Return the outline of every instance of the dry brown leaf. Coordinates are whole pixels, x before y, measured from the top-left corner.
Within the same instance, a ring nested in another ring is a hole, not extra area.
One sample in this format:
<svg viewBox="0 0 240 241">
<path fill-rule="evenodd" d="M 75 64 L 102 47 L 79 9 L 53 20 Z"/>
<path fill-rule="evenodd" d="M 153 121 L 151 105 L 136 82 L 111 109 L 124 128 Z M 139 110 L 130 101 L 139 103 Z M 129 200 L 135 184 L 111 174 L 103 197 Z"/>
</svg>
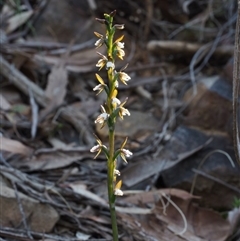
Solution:
<svg viewBox="0 0 240 241">
<path fill-rule="evenodd" d="M 124 198 L 123 201 L 128 204 L 137 204 L 143 206 L 151 206 L 155 204 L 155 207 L 151 214 L 147 216 L 138 216 L 134 215 L 134 221 L 137 225 L 135 226 L 131 224 L 127 220 L 131 220 L 133 217 L 122 213 L 118 213 L 124 220 L 123 225 L 129 230 L 134 231 L 134 235 L 140 235 L 141 231 L 141 237 L 139 240 L 160 240 L 172 240 L 175 235 L 176 240 L 199 241 L 205 241 L 209 240 L 214 241 L 224 241 L 230 234 L 230 224 L 217 213 L 213 211 L 199 207 L 192 202 L 192 198 L 197 198 L 184 191 L 176 189 L 163 189 L 150 192 L 142 192 L 131 197 Z M 187 229 L 182 235 L 177 236 L 184 228 L 184 222 L 182 217 L 176 207 L 180 209 L 185 216 L 187 221 Z M 158 226 L 160 230 L 155 228 Z M 171 204 L 175 202 L 175 205 Z"/>
<path fill-rule="evenodd" d="M 122 207 L 116 206 L 116 211 L 122 213 L 135 214 L 139 214 L 143 215 L 150 214 L 153 212 L 153 209 L 146 208 L 130 207 Z"/>
<path fill-rule="evenodd" d="M 75 193 L 77 193 L 98 203 L 99 203 L 105 207 L 108 207 L 108 205 L 106 201 L 97 195 L 87 190 L 85 185 L 80 182 L 76 182 L 69 184 L 69 185 Z"/>
<path fill-rule="evenodd" d="M 130 191 L 124 191 L 125 198 L 121 200 L 123 200 L 123 202 L 134 204 L 144 203 L 147 204 L 154 203 L 165 194 L 166 195 L 178 197 L 184 200 L 195 199 L 199 199 L 199 197 L 193 195 L 183 190 L 178 189 L 174 188 L 167 188 L 165 189 L 160 189 L 152 191 L 147 192 L 145 191 L 138 191 L 138 193 L 136 193 L 137 192 L 132 190 Z M 135 193 L 135 195 L 131 195 L 129 194 L 134 194 Z M 126 196 L 129 195 L 131 196 Z"/>
<path fill-rule="evenodd" d="M 5 151 L 18 154 L 21 154 L 25 156 L 29 156 L 33 151 L 30 147 L 25 146 L 25 145 L 18 141 L 3 137 L 4 136 L 0 136 L 0 149 L 1 151 Z"/>
<path fill-rule="evenodd" d="M 60 149 L 67 149 L 67 148 L 72 146 L 68 145 L 60 140 L 61 139 L 55 138 L 48 138 L 48 141 L 52 146 L 53 147 L 57 149 L 59 148 Z"/>
<path fill-rule="evenodd" d="M 76 215 L 80 218 L 85 218 L 93 220 L 95 222 L 97 222 L 103 224 L 109 224 L 109 221 L 108 217 L 102 216 L 98 216 L 96 212 L 92 206 L 89 205 L 81 211 L 79 215 Z"/>
<path fill-rule="evenodd" d="M 224 241 L 230 234 L 230 226 L 228 222 L 224 219 L 218 213 L 208 209 L 200 208 L 190 200 L 183 200 L 180 198 L 172 196 L 170 198 L 173 203 L 182 211 L 187 221 L 187 231 L 180 235 L 189 241 L 199 240 Z M 160 220 L 168 223 L 168 229 L 175 233 L 179 233 L 183 230 L 184 226 L 183 219 L 178 210 L 170 203 L 165 209 L 166 216 L 163 212 L 162 202 L 158 202 L 156 205 L 156 213 L 158 213 L 157 218 Z"/>
<path fill-rule="evenodd" d="M 19 168 L 23 166 L 28 168 L 31 170 L 42 170 L 42 171 L 46 170 L 50 170 L 60 168 L 67 166 L 76 161 L 87 156 L 88 155 L 89 157 L 89 153 L 83 152 L 84 153 L 79 152 L 73 153 L 70 155 L 64 154 L 64 152 L 57 151 L 59 152 L 57 152 L 42 154 L 41 154 L 34 156 L 29 160 L 25 160 L 21 162 L 17 162 L 13 165 L 18 168 Z"/>
<path fill-rule="evenodd" d="M 91 71 L 96 68 L 94 67 L 96 62 L 97 62 L 97 58 L 93 61 L 90 59 L 86 58 L 76 59 L 71 57 L 73 56 L 70 56 L 66 61 L 66 69 L 69 71 L 78 72 L 76 73 L 87 72 Z M 49 65 L 57 65 L 59 62 L 59 57 L 51 56 L 48 55 L 44 56 L 36 54 L 35 54 L 33 58 L 34 61 L 38 63 L 45 63 Z"/>
<path fill-rule="evenodd" d="M 66 68 L 62 65 L 58 66 L 55 66 L 53 67 L 51 72 L 48 77 L 48 82 L 47 87 L 45 93 L 47 98 L 48 97 L 51 101 L 51 107 L 58 106 L 62 104 L 64 100 L 66 93 L 66 87 L 68 79 L 67 72 Z"/>
<path fill-rule="evenodd" d="M 79 73 L 87 73 L 93 71 L 93 69 L 92 65 L 80 66 L 74 65 L 76 66 L 72 65 L 69 65 L 65 68 L 67 68 L 67 70 L 72 72 Z"/>
<path fill-rule="evenodd" d="M 170 241 L 168 240 L 177 241 L 183 241 L 183 239 L 182 238 L 177 236 L 166 228 L 166 224 L 165 223 L 160 221 L 156 218 L 154 214 L 148 215 L 130 215 L 123 213 L 118 213 L 119 221 L 127 232 L 128 233 L 136 239 L 133 240 L 144 241 L 160 241 L 158 240 L 165 241 Z"/>
<path fill-rule="evenodd" d="M 150 177 L 155 174 L 159 173 L 172 167 L 176 165 L 182 161 L 200 150 L 208 144 L 211 140 L 210 138 L 209 140 L 193 149 L 177 154 L 177 158 L 173 161 L 171 160 L 171 156 L 162 156 L 158 157 L 154 160 L 149 161 L 143 160 L 136 163 L 128 167 L 121 173 L 125 181 L 124 184 L 128 187 L 129 187 L 133 186 Z"/>
<path fill-rule="evenodd" d="M 32 231 L 39 232 L 50 232 L 56 223 L 59 219 L 59 215 L 57 211 L 51 206 L 47 204 L 41 203 L 39 201 L 32 198 L 18 191 L 18 196 L 21 201 L 22 209 L 23 207 L 25 217 L 28 221 L 28 224 Z M 19 203 L 16 197 L 16 193 L 13 189 L 6 186 L 0 181 L 0 197 L 1 209 L 0 222 L 1 226 L 10 227 L 15 227 L 22 223 L 22 217 L 21 212 L 19 209 Z"/>
<path fill-rule="evenodd" d="M 33 12 L 34 11 L 27 11 L 25 12 L 19 13 L 12 17 L 7 21 L 7 26 L 6 33 L 8 34 L 12 32 L 22 25 L 23 24 L 32 16 Z"/>
</svg>

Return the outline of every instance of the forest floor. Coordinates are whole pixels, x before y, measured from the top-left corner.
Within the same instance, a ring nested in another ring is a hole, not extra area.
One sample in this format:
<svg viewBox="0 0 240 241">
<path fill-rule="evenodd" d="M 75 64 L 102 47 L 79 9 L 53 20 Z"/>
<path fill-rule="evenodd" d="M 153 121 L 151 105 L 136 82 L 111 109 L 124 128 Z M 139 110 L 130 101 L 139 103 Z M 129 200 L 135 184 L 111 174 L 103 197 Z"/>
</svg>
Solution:
<svg viewBox="0 0 240 241">
<path fill-rule="evenodd" d="M 104 34 L 104 26 L 95 20 L 116 9 L 115 23 L 126 25 L 117 36 L 124 34 L 125 58 L 116 62 L 116 68 L 120 69 L 128 64 L 126 71 L 131 78 L 126 85 L 119 83 L 119 99 L 123 101 L 128 98 L 126 106 L 132 114 L 116 125 L 116 144 L 120 145 L 127 135 L 128 139 L 127 147 L 133 154 L 127 164 L 118 159 L 117 165 L 121 173 L 123 196 L 116 201 L 120 240 L 127 241 L 154 240 L 195 241 L 240 241 L 240 168 L 235 159 L 233 144 L 232 109 L 232 79 L 235 31 L 237 15 L 237 3 L 233 0 L 156 1 L 152 0 L 140 1 L 121 0 L 117 1 L 39 0 L 10 0 L 0 2 L 1 27 L 0 32 L 0 71 L 1 81 L 0 104 L 1 151 L 0 163 L 0 240 L 59 240 L 63 241 L 88 240 L 112 240 L 111 224 L 107 198 L 107 169 L 106 160 L 102 154 L 95 159 L 90 150 L 96 143 L 94 134 L 107 144 L 107 130 L 94 123 L 104 102 L 105 94 L 96 95 L 93 89 L 97 84 L 95 73 L 100 73 L 103 79 L 107 76 L 103 68 L 100 72 L 96 66 L 99 56 L 97 51 L 105 55 L 104 48 L 95 49 L 96 37 L 94 31 Z"/>
</svg>

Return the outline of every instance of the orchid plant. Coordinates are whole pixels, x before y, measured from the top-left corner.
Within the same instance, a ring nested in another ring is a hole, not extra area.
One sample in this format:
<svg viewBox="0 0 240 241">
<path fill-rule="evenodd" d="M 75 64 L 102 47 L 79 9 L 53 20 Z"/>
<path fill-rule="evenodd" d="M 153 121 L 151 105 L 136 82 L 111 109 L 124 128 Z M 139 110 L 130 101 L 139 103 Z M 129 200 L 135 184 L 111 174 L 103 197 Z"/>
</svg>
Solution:
<svg viewBox="0 0 240 241">
<path fill-rule="evenodd" d="M 127 68 L 127 65 L 123 68 L 117 71 L 115 67 L 115 62 L 117 58 L 123 60 L 125 55 L 124 46 L 124 42 L 122 42 L 124 35 L 115 40 L 114 39 L 115 31 L 125 29 L 123 24 L 113 24 L 113 19 L 117 11 L 114 11 L 109 14 L 104 14 L 104 19 L 95 19 L 106 26 L 106 32 L 105 36 L 95 31 L 94 33 L 98 39 L 95 44 L 96 48 L 99 48 L 105 45 L 107 52 L 106 56 L 98 52 L 97 52 L 100 57 L 96 65 L 99 69 L 99 71 L 105 67 L 107 74 L 107 80 L 105 81 L 100 75 L 96 73 L 96 78 L 100 84 L 93 88 L 93 91 L 97 91 L 97 95 L 103 91 L 107 94 L 106 102 L 101 107 L 101 114 L 96 118 L 95 123 L 100 124 L 103 128 L 106 124 L 108 128 L 108 137 L 109 141 L 108 146 L 103 145 L 102 141 L 96 136 L 97 145 L 90 149 L 91 152 L 96 152 L 95 159 L 102 151 L 105 155 L 107 160 L 108 177 L 107 180 L 109 205 L 111 216 L 112 229 L 114 241 L 118 240 L 118 231 L 116 217 L 115 204 L 116 196 L 123 196 L 123 191 L 121 190 L 122 180 L 117 182 L 117 176 L 120 176 L 120 171 L 116 169 L 116 162 L 120 156 L 124 162 L 127 162 L 126 158 L 131 157 L 132 152 L 124 148 L 127 142 L 127 136 L 119 148 L 115 148 L 115 127 L 118 116 L 122 119 L 126 116 L 130 116 L 130 111 L 123 106 L 127 103 L 127 98 L 123 103 L 117 98 L 118 92 L 119 80 L 126 85 L 131 78 L 128 74 L 123 71 Z"/>
</svg>

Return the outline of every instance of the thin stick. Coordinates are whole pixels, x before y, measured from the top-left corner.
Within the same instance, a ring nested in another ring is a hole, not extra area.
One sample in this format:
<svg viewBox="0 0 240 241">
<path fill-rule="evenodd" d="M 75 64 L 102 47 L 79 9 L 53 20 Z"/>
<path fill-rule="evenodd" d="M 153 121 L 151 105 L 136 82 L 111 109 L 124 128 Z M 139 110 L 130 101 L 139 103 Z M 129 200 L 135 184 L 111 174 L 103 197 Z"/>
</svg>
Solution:
<svg viewBox="0 0 240 241">
<path fill-rule="evenodd" d="M 30 88 L 29 89 L 29 93 L 31 108 L 32 112 L 32 116 L 31 133 L 31 137 L 33 140 L 36 136 L 37 129 L 38 123 L 38 110 L 39 110 L 38 106 L 35 101 L 33 94 Z"/>
<path fill-rule="evenodd" d="M 23 224 L 26 231 L 26 233 L 28 237 L 28 238 L 33 239 L 33 238 L 30 232 L 29 233 L 29 228 L 27 222 L 26 217 L 22 204 L 20 197 L 19 198 L 17 187 L 14 181 L 12 181 L 13 188 L 14 188 L 17 201 L 19 208 L 20 214 L 21 212 L 22 220 Z"/>
<path fill-rule="evenodd" d="M 180 236 L 184 234 L 187 230 L 188 225 L 187 224 L 187 220 L 184 214 L 180 208 L 164 193 L 162 193 L 162 196 L 166 198 L 167 199 L 169 203 L 171 203 L 174 208 L 178 211 L 182 218 L 184 223 L 184 226 L 181 232 L 177 233 L 176 234 L 176 235 L 180 235 Z"/>
<path fill-rule="evenodd" d="M 192 170 L 197 174 L 209 179 L 222 185 L 240 194 L 240 190 L 237 188 L 227 183 L 226 183 L 223 181 L 204 172 L 200 170 L 194 169 Z"/>
<path fill-rule="evenodd" d="M 200 164 L 199 164 L 197 169 L 199 170 L 208 158 L 209 157 L 213 154 L 215 153 L 219 153 L 225 155 L 229 161 L 232 166 L 235 167 L 235 165 L 231 157 L 228 153 L 221 150 L 217 150 L 219 149 L 215 150 L 214 150 L 207 154 L 203 159 L 204 160 L 201 160 Z M 195 174 L 191 188 L 190 193 L 193 194 L 195 186 L 197 181 L 197 176 L 199 175 Z M 197 173 L 196 171 L 195 173 Z"/>
</svg>

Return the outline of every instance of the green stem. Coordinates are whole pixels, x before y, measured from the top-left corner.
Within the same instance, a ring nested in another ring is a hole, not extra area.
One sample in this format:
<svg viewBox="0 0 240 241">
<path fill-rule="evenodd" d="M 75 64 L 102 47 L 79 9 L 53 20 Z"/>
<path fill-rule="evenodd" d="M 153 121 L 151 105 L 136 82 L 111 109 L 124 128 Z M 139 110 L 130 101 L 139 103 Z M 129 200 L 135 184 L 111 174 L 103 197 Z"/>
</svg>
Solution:
<svg viewBox="0 0 240 241">
<path fill-rule="evenodd" d="M 108 169 L 108 195 L 111 218 L 113 237 L 113 241 L 118 241 L 118 230 L 116 217 L 115 202 L 114 185 L 115 183 L 114 176 L 115 162 L 114 158 L 115 150 L 115 118 L 113 118 L 110 123 L 108 127 L 109 127 L 109 148 Z M 108 99 L 107 100 L 107 104 L 109 111 L 110 116 L 112 115 L 113 111 L 112 103 L 111 102 L 112 100 L 115 87 L 114 86 L 114 80 L 113 82 L 114 76 L 112 68 L 108 69 L 109 89 Z M 113 53 L 113 43 L 114 29 L 112 28 L 113 16 L 108 19 L 110 20 L 108 28 L 108 60 L 113 62 L 114 64 Z"/>
<path fill-rule="evenodd" d="M 118 241 L 118 231 L 116 218 L 115 201 L 114 189 L 113 185 L 114 181 L 114 172 L 115 164 L 113 159 L 114 157 L 114 137 L 115 135 L 114 130 L 109 130 L 109 150 L 108 169 L 108 192 L 109 206 L 110 210 L 112 227 L 113 237 L 113 241 Z"/>
</svg>

